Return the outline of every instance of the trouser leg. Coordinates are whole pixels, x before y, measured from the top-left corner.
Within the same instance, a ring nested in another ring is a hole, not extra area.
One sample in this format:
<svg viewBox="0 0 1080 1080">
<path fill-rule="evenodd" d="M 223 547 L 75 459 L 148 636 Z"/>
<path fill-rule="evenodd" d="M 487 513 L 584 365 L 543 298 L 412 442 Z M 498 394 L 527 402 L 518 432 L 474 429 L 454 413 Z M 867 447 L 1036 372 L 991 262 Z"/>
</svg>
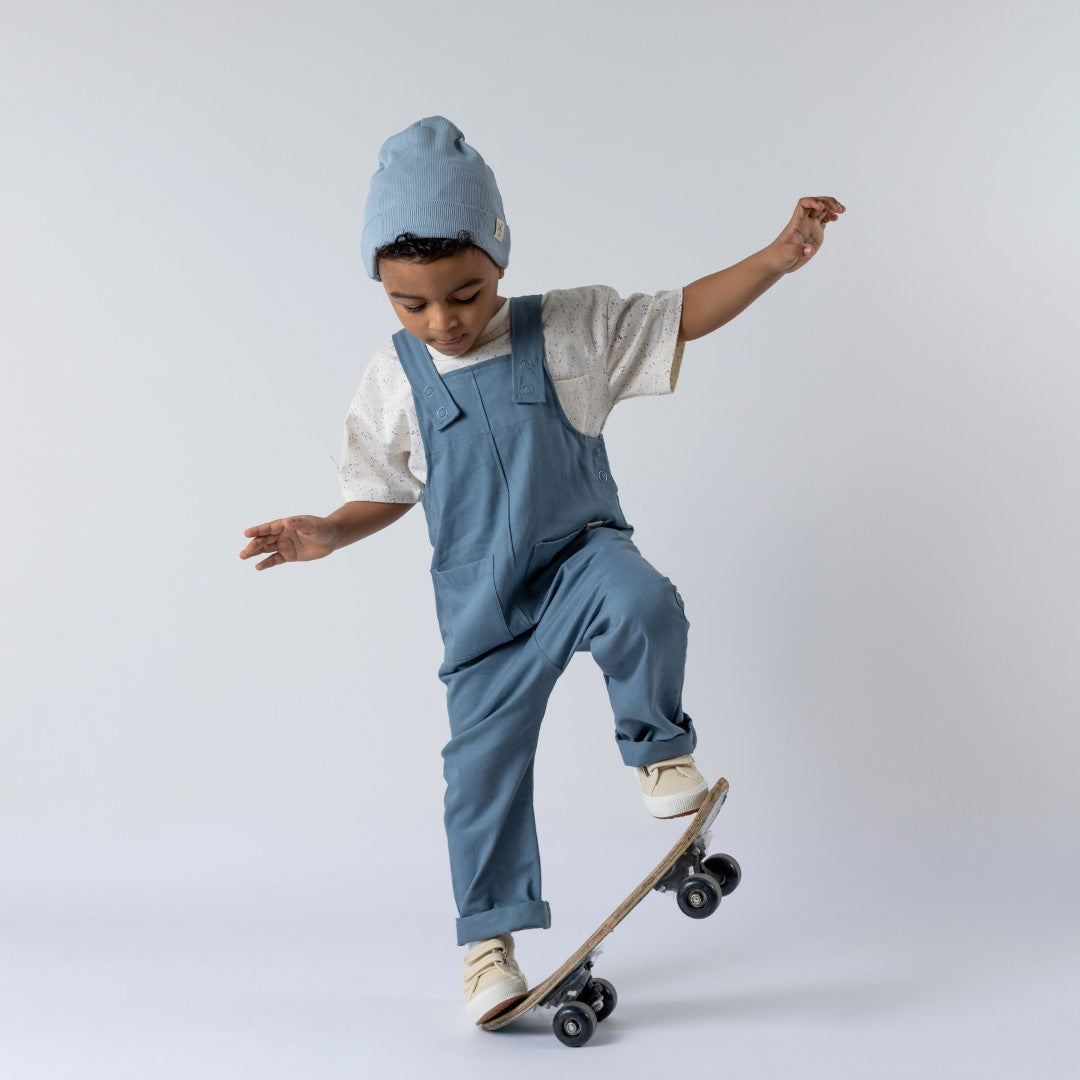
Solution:
<svg viewBox="0 0 1080 1080">
<path fill-rule="evenodd" d="M 533 768 L 540 724 L 551 692 L 560 672 L 536 646 L 530 632 L 470 662 L 442 666 L 440 678 L 446 686 L 451 738 L 443 751 L 446 788 L 444 816 L 454 892 L 459 914 L 456 927 L 459 945 L 515 930 L 550 926 L 550 910 L 541 897 L 540 863 L 533 810 Z"/>
<path fill-rule="evenodd" d="M 565 667 L 574 651 L 589 650 L 603 672 L 614 715 L 616 744 L 626 765 L 639 766 L 692 752 L 697 740 L 691 717 L 681 709 L 689 624 L 675 585 L 648 563 L 625 533 L 600 527 L 587 534 L 586 542 L 560 568 L 547 606 L 535 632 L 536 641 L 557 667 Z"/>
</svg>

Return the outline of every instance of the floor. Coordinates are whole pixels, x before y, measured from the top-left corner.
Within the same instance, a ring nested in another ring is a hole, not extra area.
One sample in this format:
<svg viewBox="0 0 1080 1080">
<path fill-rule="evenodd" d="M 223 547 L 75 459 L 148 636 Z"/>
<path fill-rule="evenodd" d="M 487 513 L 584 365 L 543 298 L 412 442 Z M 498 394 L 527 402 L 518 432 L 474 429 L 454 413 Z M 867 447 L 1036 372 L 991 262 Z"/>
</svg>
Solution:
<svg viewBox="0 0 1080 1080">
<path fill-rule="evenodd" d="M 366 1075 L 410 1077 L 601 1075 L 629 1077 L 703 1073 L 751 1078 L 816 1077 L 1063 1080 L 1076 1075 L 1076 1003 L 1080 998 L 1080 956 L 1075 877 L 1065 878 L 1055 856 L 995 863 L 992 845 L 951 846 L 858 859 L 838 850 L 772 861 L 762 851 L 742 860 L 745 880 L 710 920 L 685 919 L 669 896 L 649 895 L 608 940 L 596 970 L 617 987 L 620 1004 L 586 1047 L 570 1050 L 552 1038 L 549 1014 L 537 1013 L 505 1031 L 489 1034 L 466 1025 L 458 1000 L 460 953 L 447 939 L 442 899 L 420 889 L 355 893 L 347 883 L 304 882 L 287 895 L 200 892 L 180 903 L 81 904 L 74 897 L 41 910 L 10 911 L 0 924 L 0 1077 L 4 1080 L 158 1080 L 196 1076 L 203 1080 L 329 1080 Z M 591 866 L 557 861 L 545 887 L 558 916 L 551 931 L 519 934 L 518 955 L 535 982 L 608 913 L 597 905 Z M 620 854 L 619 873 L 634 873 L 638 852 Z"/>
</svg>

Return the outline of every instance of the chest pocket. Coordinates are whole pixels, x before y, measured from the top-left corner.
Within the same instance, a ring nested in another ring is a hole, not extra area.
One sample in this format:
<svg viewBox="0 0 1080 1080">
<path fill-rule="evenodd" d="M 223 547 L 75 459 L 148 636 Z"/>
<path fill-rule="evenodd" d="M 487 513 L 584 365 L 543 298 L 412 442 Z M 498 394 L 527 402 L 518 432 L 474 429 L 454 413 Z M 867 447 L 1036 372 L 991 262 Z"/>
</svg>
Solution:
<svg viewBox="0 0 1080 1080">
<path fill-rule="evenodd" d="M 594 409 L 589 395 L 589 376 L 583 375 L 568 378 L 552 379 L 555 388 L 557 402 L 567 423 L 573 428 L 583 434 L 587 434 L 593 418 Z"/>
<path fill-rule="evenodd" d="M 450 662 L 467 660 L 510 640 L 512 636 L 508 628 L 495 583 L 494 571 L 495 555 L 491 554 L 475 561 L 442 571 L 432 568 L 437 616 L 445 648 L 445 661 Z"/>
</svg>

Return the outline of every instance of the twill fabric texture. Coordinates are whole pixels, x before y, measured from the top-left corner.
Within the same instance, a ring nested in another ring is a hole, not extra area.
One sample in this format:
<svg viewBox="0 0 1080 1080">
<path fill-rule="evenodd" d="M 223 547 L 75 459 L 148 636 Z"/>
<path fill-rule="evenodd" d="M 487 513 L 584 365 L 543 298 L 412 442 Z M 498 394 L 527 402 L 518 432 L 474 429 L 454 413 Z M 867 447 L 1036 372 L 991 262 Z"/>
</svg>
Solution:
<svg viewBox="0 0 1080 1080">
<path fill-rule="evenodd" d="M 625 765 L 640 766 L 692 752 L 697 742 L 692 720 L 681 708 L 688 624 L 677 588 L 642 557 L 620 505 L 603 440 L 573 429 L 560 405 L 544 361 L 540 296 L 510 299 L 511 352 L 441 375 L 424 344 L 403 329 L 393 341 L 411 386 L 428 462 L 428 478 L 422 497 L 433 554 L 431 572 L 445 657 L 438 673 L 446 688 L 451 737 L 444 749 L 445 822 L 461 944 L 520 929 L 550 926 L 550 908 L 541 895 L 540 863 L 533 811 L 533 767 L 540 726 L 552 688 L 576 651 L 590 651 L 603 673 L 614 715 L 616 744 Z"/>
</svg>

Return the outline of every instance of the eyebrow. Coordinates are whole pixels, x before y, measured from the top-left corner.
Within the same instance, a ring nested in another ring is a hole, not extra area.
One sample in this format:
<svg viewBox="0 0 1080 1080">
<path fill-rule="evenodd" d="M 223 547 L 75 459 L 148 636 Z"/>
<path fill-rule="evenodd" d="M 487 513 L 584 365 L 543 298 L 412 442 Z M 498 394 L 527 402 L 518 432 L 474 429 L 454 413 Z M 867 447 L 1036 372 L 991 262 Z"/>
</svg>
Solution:
<svg viewBox="0 0 1080 1080">
<path fill-rule="evenodd" d="M 484 279 L 478 277 L 469 280 L 452 289 L 448 295 L 452 294 L 474 285 L 482 284 Z M 426 297 L 413 294 L 408 294 L 397 292 L 392 292 L 388 294 L 394 298 L 403 299 L 422 300 L 426 300 Z"/>
</svg>

